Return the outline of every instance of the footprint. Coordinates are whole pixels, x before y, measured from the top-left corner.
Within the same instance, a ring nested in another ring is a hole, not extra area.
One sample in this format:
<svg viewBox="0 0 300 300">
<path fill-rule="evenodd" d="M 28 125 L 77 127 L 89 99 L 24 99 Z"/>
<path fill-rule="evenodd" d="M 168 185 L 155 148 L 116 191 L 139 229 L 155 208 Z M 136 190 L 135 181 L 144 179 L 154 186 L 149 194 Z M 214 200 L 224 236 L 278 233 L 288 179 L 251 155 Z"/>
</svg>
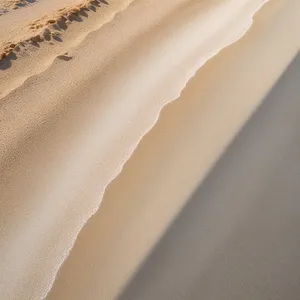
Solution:
<svg viewBox="0 0 300 300">
<path fill-rule="evenodd" d="M 72 56 L 67 55 L 67 53 L 63 54 L 56 57 L 61 60 L 68 61 L 72 59 Z"/>
</svg>

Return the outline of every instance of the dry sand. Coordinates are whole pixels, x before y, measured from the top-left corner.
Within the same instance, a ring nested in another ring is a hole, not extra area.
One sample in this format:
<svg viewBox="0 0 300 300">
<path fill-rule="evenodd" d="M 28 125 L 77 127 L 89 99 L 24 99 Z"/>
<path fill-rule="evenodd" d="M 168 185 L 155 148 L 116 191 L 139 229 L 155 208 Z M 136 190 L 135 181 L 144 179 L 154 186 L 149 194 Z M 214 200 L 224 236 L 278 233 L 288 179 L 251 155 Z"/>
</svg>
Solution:
<svg viewBox="0 0 300 300">
<path fill-rule="evenodd" d="M 259 104 L 296 52 L 300 42 L 292 42 L 298 35 L 292 12 L 296 13 L 299 4 L 288 5 L 283 1 L 274 2 L 264 7 L 258 14 L 253 26 L 246 37 L 226 49 L 206 64 L 190 81 L 178 100 L 164 109 L 155 127 L 141 142 L 133 155 L 126 164 L 121 174 L 107 189 L 100 209 L 89 221 L 79 235 L 74 248 L 60 271 L 47 300 L 80 299 L 87 295 L 91 298 L 114 299 L 126 284 L 185 203 L 194 189 L 203 179 L 248 117 Z M 270 56 L 270 47 L 278 50 Z"/>
<path fill-rule="evenodd" d="M 61 264 L 67 259 L 48 299 L 113 299 L 143 259 L 197 184 L 205 175 L 299 49 L 299 1 L 274 0 L 264 7 L 253 30 L 234 45 L 219 53 L 222 49 L 240 39 L 251 27 L 253 14 L 267 1 L 259 0 L 197 1 L 176 0 L 153 4 L 150 0 L 97 2 L 95 10 L 77 1 L 52 1 L 53 7 L 45 0 L 35 2 L 7 12 L 0 17 L 0 36 L 3 47 L 8 43 L 15 43 L 9 55 L 1 60 L 0 87 L 0 175 L 1 179 L 0 286 L 2 299 L 43 299 L 51 288 Z M 86 222 L 98 209 L 106 187 L 121 172 L 120 176 L 110 187 L 103 206 L 82 232 L 73 252 L 68 256 L 78 234 Z M 177 98 L 181 99 L 164 110 L 157 125 L 144 139 L 134 154 L 134 150 L 142 138 L 155 124 L 162 108 Z M 27 40 L 40 34 L 49 28 L 49 40 L 38 40 L 38 47 Z M 61 22 L 71 10 L 76 14 L 70 20 Z M 3 25 L 14 24 L 6 36 Z M 131 156 L 131 159 L 122 172 L 123 165 Z M 33 11 L 31 21 L 26 10 Z M 198 70 L 197 74 L 184 90 L 185 86 Z M 22 51 L 16 51 L 17 44 L 22 46 Z M 177 200 L 170 203 L 175 194 Z M 32 24 L 41 26 L 31 29 Z"/>
</svg>

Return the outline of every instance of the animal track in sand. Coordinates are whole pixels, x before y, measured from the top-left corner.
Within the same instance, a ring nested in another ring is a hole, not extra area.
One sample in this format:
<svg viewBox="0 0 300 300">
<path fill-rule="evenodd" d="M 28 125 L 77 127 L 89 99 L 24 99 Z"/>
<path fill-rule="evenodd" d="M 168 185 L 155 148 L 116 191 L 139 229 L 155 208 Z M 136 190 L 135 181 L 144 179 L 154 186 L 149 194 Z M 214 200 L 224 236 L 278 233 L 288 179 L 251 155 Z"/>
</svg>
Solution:
<svg viewBox="0 0 300 300">
<path fill-rule="evenodd" d="M 68 55 L 68 52 L 65 53 L 57 56 L 57 58 L 61 60 L 68 61 L 72 59 L 72 56 Z"/>
</svg>

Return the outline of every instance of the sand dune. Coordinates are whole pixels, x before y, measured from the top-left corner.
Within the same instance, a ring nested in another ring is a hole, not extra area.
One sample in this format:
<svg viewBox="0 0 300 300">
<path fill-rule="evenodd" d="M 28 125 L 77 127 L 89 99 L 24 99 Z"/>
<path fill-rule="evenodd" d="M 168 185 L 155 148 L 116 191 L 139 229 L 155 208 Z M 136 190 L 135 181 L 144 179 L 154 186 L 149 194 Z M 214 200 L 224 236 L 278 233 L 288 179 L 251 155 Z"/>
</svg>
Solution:
<svg viewBox="0 0 300 300">
<path fill-rule="evenodd" d="M 93 12 L 91 8 L 86 12 L 91 2 L 87 1 L 57 8 L 51 8 L 44 18 L 37 9 L 33 20 L 26 20 L 25 11 L 42 5 L 43 1 L 16 11 L 24 16 L 11 33 L 20 42 L 35 32 L 46 41 L 37 41 L 39 47 L 24 45 L 25 51 L 14 57 L 5 57 L 2 61 L 0 79 L 0 112 L 1 128 L 0 132 L 1 222 L 0 245 L 2 259 L 0 263 L 1 274 L 0 287 L 2 299 L 41 299 L 47 295 L 62 264 L 68 256 L 80 231 L 86 222 L 98 209 L 106 187 L 121 172 L 125 162 L 130 158 L 144 135 L 152 129 L 165 105 L 179 98 L 187 83 L 208 60 L 219 55 L 220 51 L 243 37 L 252 24 L 253 15 L 268 1 L 260 0 L 194 1 L 190 0 L 177 0 L 154 3 L 148 0 L 132 1 L 111 1 Z M 262 88 L 249 107 L 244 105 L 243 113 L 234 110 L 227 118 L 239 115 L 238 121 L 223 134 L 228 142 L 262 98 Z M 288 50 L 271 80 L 262 86 L 267 90 L 300 46 L 291 30 L 292 40 L 288 39 Z M 297 1 L 274 0 L 279 3 L 276 9 L 298 8 Z M 70 12 L 89 13 L 81 22 L 73 22 Z M 60 41 L 54 38 L 49 41 L 40 33 L 49 28 L 49 34 L 59 32 Z M 15 10 L 0 17 L 0 23 L 14 20 Z M 218 146 L 211 160 L 216 159 L 224 147 L 224 143 Z M 291 18 L 287 31 L 295 27 L 296 19 Z M 130 275 L 134 267 L 123 272 L 122 279 Z M 229 102 L 227 108 L 231 111 L 234 103 Z M 202 170 L 203 174 L 209 169 L 207 164 Z M 118 290 L 118 286 L 111 290 L 111 295 Z M 145 255 L 145 251 L 140 254 L 139 259 Z M 48 5 L 43 4 L 42 12 Z M 13 46 L 11 54 L 17 49 Z M 155 242 L 155 237 L 148 247 Z"/>
<path fill-rule="evenodd" d="M 300 40 L 294 41 L 298 34 L 296 17 L 299 4 L 295 2 L 288 6 L 286 1 L 274 1 L 263 8 L 256 18 L 253 26 L 245 37 L 223 51 L 207 63 L 189 82 L 178 100 L 164 108 L 157 123 L 150 133 L 145 136 L 117 179 L 108 187 L 99 210 L 89 221 L 80 233 L 69 257 L 59 272 L 53 286 L 46 300 L 81 299 L 86 296 L 92 299 L 116 299 L 118 294 L 135 273 L 149 252 L 184 205 L 194 189 L 205 177 L 252 112 L 259 106 L 263 98 L 295 54 L 299 48 Z M 269 47 L 277 50 L 270 56 Z M 244 76 L 240 76 L 242 68 Z"/>
<path fill-rule="evenodd" d="M 76 21 L 78 22 L 82 21 L 81 16 L 88 17 L 87 12 L 93 11 L 95 12 L 101 3 L 108 4 L 105 0 L 86 0 L 84 2 L 67 7 L 62 8 L 57 11 L 52 15 L 49 16 L 47 15 L 37 20 L 33 21 L 28 24 L 30 30 L 24 37 L 17 41 L 10 41 L 5 43 L 2 50 L 0 50 L 0 60 L 5 58 L 9 59 L 9 56 L 15 56 L 19 52 L 21 47 L 28 48 L 28 43 L 29 43 L 38 47 L 41 42 L 45 41 L 49 41 L 53 39 L 57 41 L 62 41 L 60 37 L 61 33 L 61 30 L 66 30 L 71 22 Z"/>
<path fill-rule="evenodd" d="M 16 88 L 23 84 L 25 80 L 46 70 L 58 56 L 70 50 L 83 42 L 86 36 L 92 32 L 98 29 L 113 18 L 115 14 L 126 8 L 133 0 L 114 1 L 108 5 L 101 1 L 97 1 L 91 5 L 88 12 L 84 11 L 84 7 L 88 2 L 77 1 L 74 5 L 62 6 L 62 2 L 56 3 L 60 5 L 52 13 L 45 14 L 48 5 L 43 4 L 38 15 L 31 14 L 31 20 L 28 19 L 28 14 L 23 13 L 26 22 L 21 18 L 16 20 L 15 14 L 4 16 L 10 18 L 6 19 L 0 19 L 0 23 L 12 23 L 14 28 L 8 33 L 4 31 L 1 34 L 1 28 L 5 28 L 0 26 L 0 41 L 3 40 L 2 47 L 6 57 L 0 61 L 0 69 L 6 72 L 0 72 L 0 97 L 3 97 Z M 66 16 L 73 10 L 82 10 L 80 15 L 68 16 L 71 20 L 62 21 L 64 15 Z M 51 9 L 55 7 L 55 3 L 51 3 Z M 34 17 L 38 17 L 40 14 L 40 18 L 32 19 Z M 58 23 L 48 24 L 54 21 Z"/>
</svg>

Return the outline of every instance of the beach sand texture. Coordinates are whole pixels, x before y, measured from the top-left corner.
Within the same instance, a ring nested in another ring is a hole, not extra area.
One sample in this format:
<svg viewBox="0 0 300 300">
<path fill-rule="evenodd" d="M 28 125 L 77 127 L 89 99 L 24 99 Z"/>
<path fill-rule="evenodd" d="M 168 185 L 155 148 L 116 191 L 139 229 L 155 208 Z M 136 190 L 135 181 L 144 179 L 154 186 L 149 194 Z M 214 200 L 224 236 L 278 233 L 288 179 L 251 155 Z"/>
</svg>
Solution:
<svg viewBox="0 0 300 300">
<path fill-rule="evenodd" d="M 146 0 L 95 0 L 91 1 L 59 0 L 14 1 L 0 0 L 0 242 L 0 299 L 114 299 L 135 271 L 185 202 L 195 187 L 205 176 L 299 50 L 300 4 L 298 0 L 213 0 L 209 1 L 179 0 L 157 2 Z"/>
</svg>

